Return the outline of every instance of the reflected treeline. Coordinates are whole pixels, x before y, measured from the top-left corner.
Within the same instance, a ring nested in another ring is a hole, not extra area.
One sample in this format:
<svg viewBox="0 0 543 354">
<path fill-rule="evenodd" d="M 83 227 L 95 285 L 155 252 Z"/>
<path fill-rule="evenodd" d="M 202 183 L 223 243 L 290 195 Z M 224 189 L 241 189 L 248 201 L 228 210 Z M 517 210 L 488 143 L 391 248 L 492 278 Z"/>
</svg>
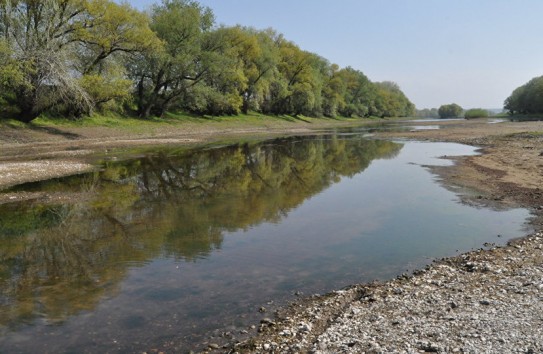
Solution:
<svg viewBox="0 0 543 354">
<path fill-rule="evenodd" d="M 131 265 L 142 264 L 160 256 L 168 256 L 187 261 L 193 261 L 209 255 L 213 250 L 221 247 L 224 232 L 244 229 L 263 222 L 276 222 L 307 198 L 320 192 L 344 176 L 351 176 L 364 170 L 375 159 L 395 156 L 401 148 L 399 144 L 383 141 L 370 141 L 359 138 L 343 139 L 332 136 L 279 139 L 259 144 L 248 144 L 192 151 L 167 150 L 129 161 L 105 163 L 104 170 L 89 175 L 44 183 L 38 187 L 43 190 L 68 190 L 72 193 L 80 192 L 87 197 L 71 205 L 6 204 L 0 207 L 0 324 L 11 326 L 39 317 L 58 322 L 79 311 L 93 308 L 104 294 L 112 295 Z"/>
</svg>

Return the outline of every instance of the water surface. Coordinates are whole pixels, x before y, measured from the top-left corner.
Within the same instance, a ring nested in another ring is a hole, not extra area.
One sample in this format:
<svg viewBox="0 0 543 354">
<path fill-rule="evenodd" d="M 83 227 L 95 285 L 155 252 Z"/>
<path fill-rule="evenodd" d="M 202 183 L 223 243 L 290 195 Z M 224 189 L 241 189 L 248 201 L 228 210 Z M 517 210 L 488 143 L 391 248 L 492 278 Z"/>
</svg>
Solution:
<svg viewBox="0 0 543 354">
<path fill-rule="evenodd" d="M 155 349 L 173 352 L 201 348 L 204 342 L 227 331 L 235 335 L 262 316 L 257 310 L 262 306 L 270 308 L 294 298 L 294 292 L 323 293 L 354 283 L 389 278 L 421 266 L 435 259 L 522 235 L 527 210 L 494 211 L 462 205 L 455 194 L 441 187 L 423 165 L 442 165 L 450 162 L 435 157 L 474 154 L 474 148 L 457 144 L 377 141 L 364 139 L 361 133 L 340 132 L 308 137 L 294 137 L 255 143 L 193 149 L 163 149 L 119 161 L 106 160 L 97 173 L 17 187 L 21 190 L 70 191 L 77 201 L 65 205 L 30 203 L 0 205 L 0 352 L 140 352 Z"/>
</svg>

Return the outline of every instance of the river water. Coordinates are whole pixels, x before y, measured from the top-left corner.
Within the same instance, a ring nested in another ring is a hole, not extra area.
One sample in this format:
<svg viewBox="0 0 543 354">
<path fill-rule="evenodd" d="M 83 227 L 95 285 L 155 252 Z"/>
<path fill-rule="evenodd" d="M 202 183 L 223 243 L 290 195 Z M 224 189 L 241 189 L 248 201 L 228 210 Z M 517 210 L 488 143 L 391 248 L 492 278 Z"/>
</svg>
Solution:
<svg viewBox="0 0 543 354">
<path fill-rule="evenodd" d="M 456 194 L 442 187 L 424 165 L 450 165 L 442 156 L 475 154 L 475 148 L 457 144 L 367 140 L 367 131 L 338 132 L 202 148 L 164 148 L 135 153 L 115 152 L 101 158 L 99 172 L 20 186 L 14 190 L 68 192 L 74 201 L 66 204 L 28 202 L 0 205 L 0 352 L 46 352 L 55 353 L 164 351 L 175 352 L 202 349 L 206 342 L 218 343 L 238 334 L 274 309 L 301 294 L 324 293 L 350 284 L 389 278 L 423 266 L 434 259 L 477 248 L 488 242 L 498 244 L 525 234 L 527 211 L 522 209 L 499 211 L 463 205 Z M 257 312 L 263 306 L 267 313 Z"/>
</svg>

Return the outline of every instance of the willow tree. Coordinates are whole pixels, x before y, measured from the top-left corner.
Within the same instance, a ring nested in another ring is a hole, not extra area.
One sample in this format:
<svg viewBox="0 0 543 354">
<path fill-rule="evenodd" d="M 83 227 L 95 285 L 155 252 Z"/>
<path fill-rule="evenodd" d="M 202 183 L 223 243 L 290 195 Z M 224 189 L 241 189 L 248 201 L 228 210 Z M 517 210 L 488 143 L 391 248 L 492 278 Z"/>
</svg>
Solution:
<svg viewBox="0 0 543 354">
<path fill-rule="evenodd" d="M 20 121 L 28 122 L 34 119 L 44 111 L 61 101 L 68 101 L 82 109 L 88 110 L 91 106 L 91 99 L 80 86 L 66 64 L 70 59 L 71 50 L 76 40 L 77 33 L 85 29 L 89 24 L 85 15 L 86 9 L 86 3 L 82 1 L 57 1 L 53 0 L 35 1 L 4 1 L 0 3 L 0 15 L 3 19 L 0 29 L 0 33 L 9 49 L 9 57 L 21 64 L 17 68 L 17 74 L 22 79 L 12 85 L 13 95 L 7 97 L 9 103 L 18 108 L 17 117 Z"/>
<path fill-rule="evenodd" d="M 99 107 L 112 101 L 124 102 L 130 100 L 133 90 L 133 83 L 129 78 L 125 69 L 125 62 L 139 53 L 161 49 L 161 43 L 149 26 L 149 18 L 144 14 L 132 8 L 126 3 L 120 4 L 110 1 L 89 1 L 87 8 L 92 24 L 78 34 L 79 47 L 77 53 L 77 70 L 81 74 L 80 83 L 90 96 L 95 106 Z"/>
<path fill-rule="evenodd" d="M 454 118 L 459 117 L 461 116 L 463 111 L 462 107 L 457 104 L 453 103 L 451 104 L 441 105 L 438 110 L 439 117 L 443 119 L 446 118 Z"/>
<path fill-rule="evenodd" d="M 270 84 L 278 74 L 277 66 L 280 60 L 279 49 L 275 42 L 278 37 L 277 33 L 271 29 L 259 31 L 249 28 L 242 28 L 241 31 L 245 34 L 246 38 L 244 42 L 240 53 L 242 60 L 244 74 L 247 80 L 247 84 L 245 88 L 241 93 L 243 100 L 242 112 L 246 113 L 250 110 L 260 110 L 266 96 L 269 92 Z"/>
<path fill-rule="evenodd" d="M 338 71 L 335 75 L 343 84 L 345 88 L 343 98 L 344 104 L 338 107 L 338 113 L 343 116 L 348 117 L 357 117 L 361 118 L 369 115 L 369 109 L 372 104 L 371 100 L 373 89 L 373 85 L 369 79 L 361 72 L 350 67 L 346 67 Z"/>
<path fill-rule="evenodd" d="M 404 94 L 396 83 L 388 81 L 378 82 L 373 84 L 374 88 L 373 103 L 373 111 L 369 111 L 371 115 L 382 117 L 403 117 L 415 115 L 415 107 Z"/>
<path fill-rule="evenodd" d="M 345 107 L 346 85 L 339 74 L 339 67 L 337 64 L 329 65 L 328 73 L 325 77 L 325 82 L 323 88 L 323 102 L 322 107 L 324 116 L 334 117 L 338 114 L 339 110 Z"/>
<path fill-rule="evenodd" d="M 5 100 L 15 108 L 16 118 L 24 122 L 32 121 L 45 111 L 56 108 L 77 112 L 90 112 L 95 104 L 93 97 L 85 88 L 81 80 L 84 75 L 100 73 L 99 67 L 115 53 L 139 50 L 151 42 L 152 33 L 148 28 L 145 18 L 127 5 L 119 5 L 111 1 L 103 0 L 12 0 L 0 2 L 0 36 L 3 42 L 3 55 L 10 59 L 0 63 L 0 71 L 10 70 L 18 79 L 4 87 L 2 95 Z"/>
<path fill-rule="evenodd" d="M 274 41 L 279 50 L 279 61 L 277 65 L 278 74 L 270 83 L 270 87 L 269 92 L 263 104 L 263 109 L 265 113 L 302 115 L 314 115 L 320 111 L 322 80 L 319 67 L 322 58 L 312 53 L 303 50 L 293 43 L 280 36 Z"/>
<path fill-rule="evenodd" d="M 137 86 L 135 99 L 137 104 L 138 116 L 147 117 L 153 114 L 159 116 L 163 115 L 169 107 L 179 102 L 187 93 L 190 88 L 203 80 L 210 69 L 209 63 L 212 59 L 209 51 L 203 50 L 202 43 L 205 33 L 209 32 L 214 22 L 214 16 L 210 9 L 190 0 L 163 0 L 163 2 L 154 6 L 151 11 L 151 28 L 164 45 L 162 50 L 146 52 L 128 64 L 131 75 Z"/>
</svg>

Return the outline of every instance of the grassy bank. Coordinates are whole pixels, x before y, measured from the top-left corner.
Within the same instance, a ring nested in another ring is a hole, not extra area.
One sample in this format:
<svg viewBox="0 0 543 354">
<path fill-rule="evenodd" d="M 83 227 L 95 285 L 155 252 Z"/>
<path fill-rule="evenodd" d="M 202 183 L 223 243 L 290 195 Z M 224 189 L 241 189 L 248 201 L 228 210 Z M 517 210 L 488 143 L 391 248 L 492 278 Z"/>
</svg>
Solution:
<svg viewBox="0 0 543 354">
<path fill-rule="evenodd" d="M 43 116 L 27 124 L 7 119 L 0 120 L 0 143 L 22 143 L 71 141 L 93 139 L 134 139 L 176 137 L 195 138 L 199 140 L 206 140 L 219 138 L 223 136 L 255 133 L 259 135 L 270 133 L 297 131 L 301 129 L 308 130 L 344 126 L 352 126 L 382 122 L 381 118 L 321 118 L 284 116 L 270 116 L 254 113 L 232 116 L 193 116 L 182 113 L 169 113 L 165 117 L 145 119 L 115 114 L 101 115 L 97 114 L 78 120 Z"/>
<path fill-rule="evenodd" d="M 101 149 L 130 148 L 168 144 L 173 145 L 199 144 L 220 141 L 236 141 L 240 139 L 269 137 L 281 135 L 302 134 L 310 134 L 316 130 L 340 127 L 349 127 L 384 122 L 379 118 L 319 118 L 283 116 L 268 116 L 256 113 L 244 115 L 215 117 L 208 116 L 200 117 L 183 114 L 169 114 L 162 118 L 143 119 L 118 115 L 96 115 L 78 120 L 41 117 L 27 124 L 7 119 L 0 120 L 0 159 L 34 159 L 49 156 L 54 153 L 59 156 L 72 156 L 76 150 L 84 150 L 88 153 Z"/>
<path fill-rule="evenodd" d="M 286 115 L 276 116 L 256 113 L 242 114 L 234 116 L 195 116 L 182 113 L 168 113 L 163 118 L 154 117 L 145 119 L 117 114 L 95 114 L 89 117 L 75 120 L 63 118 L 53 118 L 45 116 L 38 118 L 27 126 L 68 128 L 89 127 L 105 127 L 129 129 L 143 128 L 172 125 L 178 126 L 187 125 L 219 125 L 231 127 L 237 127 L 246 125 L 253 126 L 258 126 L 281 125 L 291 123 L 304 123 L 308 124 L 319 123 L 354 123 L 379 120 L 379 118 L 363 118 L 365 119 L 340 117 L 334 118 L 317 118 L 300 116 L 296 117 Z M 7 120 L 3 122 L 12 126 L 24 127 L 26 124 L 11 120 Z"/>
</svg>

